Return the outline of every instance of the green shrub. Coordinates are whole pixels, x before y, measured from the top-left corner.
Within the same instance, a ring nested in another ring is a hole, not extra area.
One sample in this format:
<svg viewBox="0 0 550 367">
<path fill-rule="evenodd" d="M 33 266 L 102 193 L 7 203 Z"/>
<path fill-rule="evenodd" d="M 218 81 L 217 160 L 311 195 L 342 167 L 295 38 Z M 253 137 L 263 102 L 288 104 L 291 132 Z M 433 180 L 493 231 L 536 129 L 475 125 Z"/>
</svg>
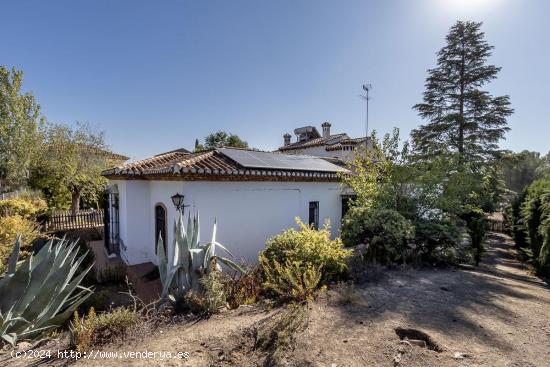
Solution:
<svg viewBox="0 0 550 367">
<path fill-rule="evenodd" d="M 292 262 L 288 261 L 282 265 L 275 260 L 269 260 L 261 254 L 260 259 L 260 264 L 262 268 L 265 279 L 263 285 L 264 289 L 273 293 L 278 300 L 284 302 L 299 302 L 310 301 L 314 299 L 322 278 L 322 273 L 321 269 L 310 264 L 304 264 L 299 261 Z"/>
<path fill-rule="evenodd" d="M 369 209 L 362 207 L 356 207 L 349 210 L 343 219 L 342 228 L 342 239 L 345 245 L 352 246 L 362 243 L 366 244 L 367 248 L 364 255 L 367 260 L 378 262 L 384 264 L 400 262 L 407 247 L 407 242 L 414 237 L 414 228 L 410 222 L 395 210 L 385 209 Z"/>
<path fill-rule="evenodd" d="M 124 336 L 128 330 L 138 322 L 138 314 L 134 311 L 127 308 L 118 308 L 108 312 L 97 315 L 93 307 L 89 309 L 87 316 L 80 318 L 76 310 L 71 324 L 70 331 L 71 344 L 78 352 L 88 352 L 92 346 L 95 346 L 109 343 Z"/>
<path fill-rule="evenodd" d="M 30 248 L 33 241 L 40 236 L 40 233 L 36 224 L 36 223 L 31 220 L 22 217 L 18 215 L 12 216 L 0 217 L 0 276 L 5 272 L 8 259 L 11 253 L 18 235 L 20 234 L 22 246 L 19 259 L 22 260 L 28 257 L 30 253 Z"/>
<path fill-rule="evenodd" d="M 512 204 L 510 213 L 512 224 L 512 232 L 520 254 L 530 260 L 536 269 L 538 274 L 545 276 L 550 276 L 550 178 L 544 178 L 533 182 Z"/>
<path fill-rule="evenodd" d="M 550 191 L 541 195 L 541 223 L 539 227 L 539 234 L 542 238 L 542 244 L 539 255 L 537 261 L 538 266 L 540 274 L 546 276 L 550 276 Z"/>
<path fill-rule="evenodd" d="M 526 197 L 527 193 L 527 189 L 526 189 L 521 193 L 513 200 L 507 213 L 508 214 L 506 218 L 509 223 L 510 230 L 517 248 L 524 248 L 528 247 L 527 235 L 525 226 L 522 220 L 521 213 L 521 207 Z"/>
<path fill-rule="evenodd" d="M 415 222 L 415 242 L 417 246 L 416 250 L 422 261 L 452 263 L 456 260 L 456 253 L 455 249 L 460 245 L 460 234 L 458 228 L 450 223 L 434 220 L 419 220 Z"/>
<path fill-rule="evenodd" d="M 0 217 L 13 216 L 20 216 L 26 219 L 35 219 L 39 216 L 45 214 L 47 210 L 47 206 L 46 201 L 39 197 L 28 197 L 24 198 L 19 197 L 2 200 L 0 200 Z"/>
<path fill-rule="evenodd" d="M 207 313 L 212 314 L 217 312 L 226 305 L 226 297 L 223 283 L 221 277 L 220 271 L 212 271 L 200 278 L 200 282 L 203 288 L 204 304 L 204 308 Z"/>
<path fill-rule="evenodd" d="M 351 251 L 344 249 L 340 239 L 331 240 L 329 228 L 327 224 L 322 230 L 317 230 L 309 227 L 296 218 L 299 230 L 293 228 L 286 230 L 282 233 L 271 238 L 267 241 L 265 250 L 261 252 L 260 257 L 269 262 L 275 261 L 280 264 L 284 264 L 298 262 L 309 265 L 321 271 L 323 281 L 333 280 L 338 278 L 347 270 L 346 259 L 351 255 Z"/>
<path fill-rule="evenodd" d="M 527 240 L 535 256 L 539 255 L 544 239 L 540 232 L 539 228 L 545 219 L 545 214 L 543 211 L 543 198 L 548 194 L 550 194 L 550 179 L 543 179 L 536 181 L 528 187 L 526 195 L 521 207 L 521 220 L 526 230 Z"/>
</svg>

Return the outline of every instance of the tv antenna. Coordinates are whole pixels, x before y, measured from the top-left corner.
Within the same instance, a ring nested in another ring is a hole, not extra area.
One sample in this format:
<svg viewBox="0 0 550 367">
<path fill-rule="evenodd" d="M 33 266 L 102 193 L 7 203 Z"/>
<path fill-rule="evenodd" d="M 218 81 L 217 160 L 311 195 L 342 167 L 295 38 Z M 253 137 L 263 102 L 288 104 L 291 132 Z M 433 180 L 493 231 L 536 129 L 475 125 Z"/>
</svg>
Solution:
<svg viewBox="0 0 550 367">
<path fill-rule="evenodd" d="M 360 99 L 361 97 L 366 103 L 366 112 L 365 131 L 365 138 L 366 136 L 365 145 L 367 146 L 369 130 L 369 102 L 370 98 L 369 93 L 372 89 L 372 85 L 370 83 L 366 83 L 362 85 L 362 88 L 365 92 L 365 94 L 360 95 Z"/>
</svg>

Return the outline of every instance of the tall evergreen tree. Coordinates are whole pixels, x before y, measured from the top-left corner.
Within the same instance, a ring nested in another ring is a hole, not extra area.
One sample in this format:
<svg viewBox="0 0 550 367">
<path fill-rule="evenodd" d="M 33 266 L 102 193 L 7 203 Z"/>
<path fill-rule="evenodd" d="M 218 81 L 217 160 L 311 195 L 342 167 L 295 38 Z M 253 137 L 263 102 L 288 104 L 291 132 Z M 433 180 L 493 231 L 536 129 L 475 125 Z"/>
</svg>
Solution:
<svg viewBox="0 0 550 367">
<path fill-rule="evenodd" d="M 491 55 L 493 47 L 486 42 L 484 33 L 480 29 L 483 23 L 458 21 L 451 29 L 446 38 L 447 45 L 438 52 L 437 67 L 428 71 L 429 75 L 426 81 L 423 102 L 413 107 L 427 123 L 414 130 L 411 134 L 415 150 L 421 157 L 428 158 L 438 155 L 451 155 L 458 154 L 459 161 L 480 162 L 495 156 L 499 151 L 498 143 L 508 129 L 506 118 L 513 113 L 508 96 L 495 97 L 481 88 L 496 77 L 501 68 L 487 64 L 487 60 Z"/>
</svg>

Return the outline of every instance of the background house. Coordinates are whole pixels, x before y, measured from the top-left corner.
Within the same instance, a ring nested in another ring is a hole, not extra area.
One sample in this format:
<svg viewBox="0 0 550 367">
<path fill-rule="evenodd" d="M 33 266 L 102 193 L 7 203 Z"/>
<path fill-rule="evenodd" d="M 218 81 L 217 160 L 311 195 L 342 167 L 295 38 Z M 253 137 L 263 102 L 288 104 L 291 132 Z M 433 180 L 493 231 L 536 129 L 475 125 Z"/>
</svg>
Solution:
<svg viewBox="0 0 550 367">
<path fill-rule="evenodd" d="M 294 133 L 296 137 L 296 141 L 292 143 L 292 135 L 288 133 L 283 134 L 284 145 L 277 150 L 280 152 L 290 154 L 302 154 L 320 157 L 336 159 L 346 162 L 353 159 L 354 149 L 359 146 L 366 144 L 371 147 L 371 141 L 365 137 L 351 138 L 345 133 L 331 134 L 331 123 L 325 122 L 321 125 L 322 133 L 321 135 L 314 126 L 306 126 L 295 129 Z"/>
<path fill-rule="evenodd" d="M 201 237 L 204 241 L 210 238 L 215 217 L 218 221 L 218 240 L 232 250 L 237 257 L 251 262 L 256 261 L 258 252 L 264 248 L 266 239 L 296 225 L 294 218 L 299 217 L 305 222 L 318 227 L 327 219 L 332 223 L 332 235 L 337 235 L 340 226 L 342 211 L 341 189 L 337 173 L 346 170 L 321 158 L 305 156 L 224 148 L 196 153 L 180 150 L 164 153 L 151 158 L 117 167 L 102 174 L 110 180 L 109 219 L 107 232 L 109 251 L 118 252 L 126 264 L 136 264 L 155 261 L 155 246 L 159 233 L 171 244 L 173 225 L 177 212 L 170 198 L 177 193 L 184 195 L 185 213 L 200 209 Z"/>
</svg>

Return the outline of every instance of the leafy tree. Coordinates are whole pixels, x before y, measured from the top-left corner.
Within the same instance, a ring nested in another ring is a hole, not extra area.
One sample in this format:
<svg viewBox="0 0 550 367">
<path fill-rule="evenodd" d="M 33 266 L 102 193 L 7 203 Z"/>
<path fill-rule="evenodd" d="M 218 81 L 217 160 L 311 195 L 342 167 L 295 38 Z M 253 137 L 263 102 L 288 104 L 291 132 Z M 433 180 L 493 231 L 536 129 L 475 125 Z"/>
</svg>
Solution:
<svg viewBox="0 0 550 367">
<path fill-rule="evenodd" d="M 493 49 L 484 39 L 484 33 L 480 31 L 482 23 L 458 21 L 451 29 L 446 38 L 447 44 L 438 52 L 437 67 L 428 71 L 429 75 L 426 81 L 423 102 L 414 106 L 420 116 L 429 122 L 412 131 L 412 136 L 415 150 L 421 157 L 430 158 L 441 154 L 446 155 L 457 153 L 460 161 L 481 162 L 498 154 L 498 142 L 508 130 L 506 118 L 513 113 L 508 96 L 494 97 L 481 88 L 496 77 L 501 68 L 486 63 Z"/>
<path fill-rule="evenodd" d="M 53 124 L 48 127 L 41 160 L 34 170 L 31 183 L 36 188 L 43 190 L 51 207 L 64 208 L 70 203 L 71 211 L 76 212 L 80 207 L 81 199 L 90 205 L 98 205 L 107 181 L 100 173 L 110 166 L 110 155 L 105 144 L 103 133 L 96 133 L 87 125 L 78 123 L 75 128 L 60 124 Z"/>
<path fill-rule="evenodd" d="M 352 205 L 366 208 L 395 206 L 395 194 L 398 189 L 390 190 L 391 185 L 393 181 L 394 175 L 400 162 L 401 155 L 398 149 L 399 145 L 399 130 L 394 128 L 393 135 L 386 134 L 382 142 L 378 140 L 375 130 L 372 132 L 371 137 L 372 146 L 368 148 L 363 146 L 357 147 L 354 151 L 353 159 L 348 164 L 348 169 L 354 173 L 353 175 L 345 174 L 339 174 L 344 185 L 350 187 L 354 192 L 356 197 Z"/>
<path fill-rule="evenodd" d="M 510 153 L 504 156 L 502 160 L 503 174 L 503 178 L 507 187 L 516 193 L 520 193 L 536 179 L 544 176 L 545 157 L 541 157 L 539 153 L 525 150 L 519 153 Z"/>
<path fill-rule="evenodd" d="M 40 107 L 35 100 L 34 96 L 29 92 L 25 93 L 22 92 L 23 73 L 14 68 L 10 70 L 0 65 L 0 191 L 7 191 L 20 188 L 26 184 L 33 163 L 37 157 L 41 139 L 40 130 L 44 123 L 44 118 L 40 116 Z"/>
<path fill-rule="evenodd" d="M 543 178 L 550 177 L 550 152 L 548 152 L 546 156 L 542 157 L 542 161 L 541 165 L 537 168 L 535 173 L 537 178 Z"/>
<path fill-rule="evenodd" d="M 200 144 L 198 139 L 196 139 L 195 144 L 195 151 L 205 150 L 226 147 L 244 148 L 248 148 L 248 143 L 240 138 L 238 135 L 228 133 L 224 131 L 218 131 L 208 135 L 205 139 L 205 145 Z"/>
</svg>

